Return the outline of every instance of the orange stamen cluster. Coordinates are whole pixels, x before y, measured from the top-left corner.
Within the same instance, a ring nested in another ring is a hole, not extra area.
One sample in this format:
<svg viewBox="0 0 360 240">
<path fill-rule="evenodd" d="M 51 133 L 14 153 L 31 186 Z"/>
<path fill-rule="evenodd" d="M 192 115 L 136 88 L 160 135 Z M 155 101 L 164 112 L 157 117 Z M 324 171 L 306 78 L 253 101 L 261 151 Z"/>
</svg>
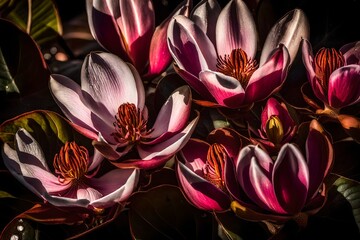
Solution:
<svg viewBox="0 0 360 240">
<path fill-rule="evenodd" d="M 247 86 L 251 76 L 258 67 L 256 60 L 248 59 L 246 52 L 241 49 L 235 49 L 228 55 L 218 57 L 216 66 L 218 71 L 226 75 L 236 78 L 241 84 L 244 89 Z"/>
<path fill-rule="evenodd" d="M 116 131 L 113 135 L 116 140 L 120 143 L 127 143 L 132 144 L 138 142 L 141 138 L 141 137 L 147 133 L 146 127 L 147 121 L 143 119 L 141 111 L 134 104 L 126 103 L 119 106 L 118 110 L 118 114 L 115 116 L 116 120 L 114 124 Z"/>
<path fill-rule="evenodd" d="M 225 190 L 224 178 L 223 177 L 224 166 L 225 162 L 228 157 L 228 155 L 223 145 L 215 143 L 210 146 L 210 147 L 207 154 L 207 161 L 203 169 L 204 177 L 206 179 L 222 190 Z"/>
<path fill-rule="evenodd" d="M 330 75 L 337 69 L 345 65 L 345 61 L 343 56 L 340 52 L 333 48 L 321 48 L 317 53 L 314 60 L 315 64 L 315 73 L 321 86 L 323 89 L 325 94 L 327 93 L 328 89 L 328 84 Z"/>
<path fill-rule="evenodd" d="M 59 175 L 58 178 L 60 182 L 64 182 L 66 180 L 79 180 L 87 173 L 88 167 L 89 156 L 88 151 L 84 146 L 80 146 L 73 142 L 66 142 L 64 146 L 61 148 L 59 153 L 55 155 L 54 159 L 53 164 L 55 171 L 55 173 Z"/>
</svg>

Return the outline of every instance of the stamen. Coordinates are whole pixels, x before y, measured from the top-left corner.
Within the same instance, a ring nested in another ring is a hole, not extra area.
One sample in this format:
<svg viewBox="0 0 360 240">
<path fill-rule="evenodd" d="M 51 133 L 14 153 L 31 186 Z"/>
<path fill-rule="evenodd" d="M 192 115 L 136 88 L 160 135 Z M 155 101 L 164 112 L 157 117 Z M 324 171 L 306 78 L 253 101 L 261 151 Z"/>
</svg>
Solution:
<svg viewBox="0 0 360 240">
<path fill-rule="evenodd" d="M 112 134 L 117 142 L 122 143 L 126 143 L 133 144 L 139 141 L 143 135 L 145 135 L 147 132 L 146 128 L 147 120 L 143 119 L 142 114 L 139 108 L 136 108 L 135 104 L 130 103 L 126 103 L 119 106 L 117 115 L 115 116 L 116 122 L 114 122 L 116 132 Z"/>
<path fill-rule="evenodd" d="M 228 157 L 228 155 L 223 145 L 215 143 L 211 145 L 208 151 L 207 156 L 207 161 L 203 169 L 204 177 L 206 179 L 222 190 L 226 189 L 224 182 L 223 174 L 224 166 L 225 162 Z"/>
<path fill-rule="evenodd" d="M 329 78 L 332 72 L 341 67 L 344 66 L 345 62 L 344 58 L 341 52 L 340 52 L 333 48 L 321 48 L 317 53 L 315 57 L 315 73 L 318 79 L 320 84 L 323 89 L 325 94 L 327 94 L 328 90 L 328 86 Z"/>
<path fill-rule="evenodd" d="M 64 146 L 61 148 L 59 153 L 55 155 L 53 163 L 54 168 L 60 182 L 64 182 L 66 179 L 75 180 L 79 180 L 87 173 L 88 167 L 89 156 L 88 151 L 84 146 L 80 146 L 73 142 L 66 142 Z"/>
<path fill-rule="evenodd" d="M 231 76 L 237 79 L 241 84 L 243 88 L 246 88 L 252 74 L 258 67 L 256 60 L 248 59 L 246 52 L 241 49 L 235 49 L 228 55 L 220 56 L 218 57 L 216 66 L 218 71 L 226 75 Z"/>
</svg>

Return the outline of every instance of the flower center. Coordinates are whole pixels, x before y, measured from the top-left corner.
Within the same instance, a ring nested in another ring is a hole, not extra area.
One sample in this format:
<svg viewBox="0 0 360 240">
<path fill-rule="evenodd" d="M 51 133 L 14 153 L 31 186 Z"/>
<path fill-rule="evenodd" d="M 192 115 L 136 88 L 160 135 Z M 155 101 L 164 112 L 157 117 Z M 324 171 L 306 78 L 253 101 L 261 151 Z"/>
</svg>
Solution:
<svg viewBox="0 0 360 240">
<path fill-rule="evenodd" d="M 278 116 L 272 116 L 267 120 L 266 125 L 266 133 L 268 137 L 269 140 L 276 145 L 277 144 L 278 144 L 282 141 L 284 134 L 283 126 Z"/>
<path fill-rule="evenodd" d="M 224 164 L 227 158 L 229 157 L 223 145 L 215 143 L 211 145 L 208 151 L 207 156 L 207 161 L 203 168 L 204 178 L 206 179 L 222 190 L 225 191 L 226 189 L 223 176 Z"/>
<path fill-rule="evenodd" d="M 80 146 L 73 142 L 66 142 L 64 146 L 62 146 L 59 153 L 55 155 L 53 163 L 54 168 L 60 182 L 64 182 L 66 180 L 79 180 L 87 173 L 88 167 L 89 156 L 88 151 L 84 146 Z"/>
<path fill-rule="evenodd" d="M 117 115 L 115 116 L 116 120 L 114 124 L 116 132 L 112 134 L 117 142 L 122 143 L 127 143 L 131 144 L 135 143 L 139 141 L 143 135 L 147 133 L 146 127 L 147 121 L 143 119 L 142 114 L 139 108 L 137 108 L 134 104 L 126 103 L 119 106 Z"/>
<path fill-rule="evenodd" d="M 216 66 L 219 72 L 232 77 L 236 78 L 241 84 L 243 88 L 246 88 L 250 78 L 253 73 L 258 67 L 257 61 L 252 59 L 248 58 L 246 52 L 241 49 L 235 49 L 228 55 L 220 56 L 218 57 Z"/>
<path fill-rule="evenodd" d="M 344 66 L 345 62 L 343 55 L 340 52 L 333 48 L 321 48 L 317 53 L 315 57 L 315 73 L 318 79 L 319 83 L 323 89 L 324 93 L 327 94 L 328 90 L 328 86 L 329 78 L 332 72 L 341 67 Z"/>
</svg>

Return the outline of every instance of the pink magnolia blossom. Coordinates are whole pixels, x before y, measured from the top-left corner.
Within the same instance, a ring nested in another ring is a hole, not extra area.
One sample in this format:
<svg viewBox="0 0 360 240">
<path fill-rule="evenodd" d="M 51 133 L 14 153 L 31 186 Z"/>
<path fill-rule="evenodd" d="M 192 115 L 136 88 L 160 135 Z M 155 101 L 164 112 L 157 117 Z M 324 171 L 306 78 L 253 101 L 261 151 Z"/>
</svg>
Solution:
<svg viewBox="0 0 360 240">
<path fill-rule="evenodd" d="M 42 147 L 25 129 L 19 129 L 15 136 L 15 149 L 12 149 L 6 142 L 2 149 L 2 154 L 5 165 L 14 176 L 17 179 L 30 190 L 46 201 L 56 206 L 71 207 L 83 207 L 92 209 L 109 207 L 116 203 L 126 201 L 134 190 L 137 184 L 139 176 L 139 170 L 135 169 L 117 169 L 111 170 L 97 177 L 99 168 L 103 158 L 101 154 L 95 150 L 92 156 L 88 149 L 83 146 L 79 146 L 76 142 L 66 142 L 61 148 L 59 153 L 54 156 L 53 163 L 54 172 L 47 164 L 53 159 L 45 159 Z"/>
<path fill-rule="evenodd" d="M 148 112 L 145 103 L 145 94 L 143 85 L 139 75 L 133 66 L 124 62 L 118 57 L 110 53 L 92 53 L 86 57 L 82 68 L 81 81 L 81 88 L 76 82 L 62 75 L 52 75 L 50 81 L 50 89 L 55 100 L 67 118 L 76 125 L 83 134 L 95 140 L 94 145 L 105 157 L 111 160 L 116 160 L 129 153 L 133 148 L 137 149 L 138 156 L 134 155 L 128 156 L 126 161 L 113 163 L 120 167 L 127 167 L 154 168 L 162 165 L 182 147 L 190 137 L 197 123 L 197 117 L 188 124 L 192 99 L 190 89 L 186 86 L 181 87 L 174 91 L 162 107 L 152 127 L 148 129 Z"/>
<path fill-rule="evenodd" d="M 232 129 L 218 129 L 209 134 L 208 142 L 198 139 L 190 139 L 180 153 L 179 160 L 176 167 L 178 179 L 181 187 L 188 201 L 200 209 L 211 211 L 222 211 L 230 208 L 230 198 L 225 185 L 225 165 L 237 158 L 241 145 L 240 135 Z"/>
<path fill-rule="evenodd" d="M 264 45 L 259 64 L 255 58 L 257 51 L 257 33 L 255 23 L 250 11 L 242 0 L 232 0 L 221 10 L 216 0 L 200 1 L 195 8 L 191 19 L 184 16 L 175 16 L 168 26 L 168 44 L 170 52 L 175 61 L 178 74 L 182 76 L 192 88 L 200 94 L 205 100 L 198 100 L 197 103 L 207 106 L 221 106 L 231 108 L 239 108 L 264 99 L 279 90 L 285 80 L 289 66 L 297 53 L 301 38 L 307 36 L 309 31 L 307 20 L 302 11 L 297 9 L 288 13 L 273 27 L 268 36 Z"/>
<path fill-rule="evenodd" d="M 160 74 L 168 67 L 172 59 L 167 47 L 166 38 L 166 31 L 171 17 L 180 14 L 188 15 L 190 5 L 189 1 L 185 1 L 180 4 L 168 18 L 155 28 L 155 15 L 152 2 L 151 0 L 117 0 L 113 1 L 93 0 L 86 1 L 89 26 L 92 34 L 99 44 L 112 53 L 116 54 L 126 61 L 132 63 L 140 73 L 149 76 Z"/>
<path fill-rule="evenodd" d="M 275 98 L 269 98 L 262 112 L 261 117 L 261 128 L 253 131 L 259 138 L 252 138 L 252 142 L 261 144 L 271 153 L 277 150 L 283 145 L 291 140 L 296 133 L 297 127 L 290 115 L 285 104 L 283 103 L 280 104 Z"/>
<path fill-rule="evenodd" d="M 350 43 L 342 47 L 339 51 L 333 48 L 321 48 L 314 57 L 311 45 L 305 38 L 302 42 L 302 55 L 304 64 L 306 68 L 309 81 L 315 95 L 319 99 L 325 104 L 325 107 L 330 107 L 331 109 L 338 110 L 344 107 L 352 105 L 360 102 L 360 53 L 359 42 Z"/>
<path fill-rule="evenodd" d="M 328 175 L 333 162 L 333 150 L 330 142 L 324 131 L 317 121 L 313 120 L 310 125 L 309 133 L 306 142 L 306 155 L 304 156 L 297 146 L 291 143 L 287 143 L 282 146 L 276 158 L 272 159 L 267 153 L 258 146 L 254 145 L 248 145 L 241 150 L 234 170 L 230 168 L 225 170 L 228 175 L 226 184 L 232 195 L 239 205 L 250 211 L 242 210 L 236 212 L 245 219 L 254 220 L 267 220 L 283 222 L 291 218 L 295 218 L 301 213 L 312 214 L 319 210 L 324 203 L 326 196 L 325 186 L 323 182 L 324 178 Z"/>
</svg>

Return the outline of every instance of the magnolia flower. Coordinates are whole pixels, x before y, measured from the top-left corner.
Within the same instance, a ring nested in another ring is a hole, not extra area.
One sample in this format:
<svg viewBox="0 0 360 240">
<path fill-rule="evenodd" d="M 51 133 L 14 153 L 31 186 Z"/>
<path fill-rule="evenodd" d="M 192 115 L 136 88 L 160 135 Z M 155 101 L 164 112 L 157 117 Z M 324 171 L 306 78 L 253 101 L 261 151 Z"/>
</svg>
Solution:
<svg viewBox="0 0 360 240">
<path fill-rule="evenodd" d="M 309 31 L 307 20 L 301 10 L 294 10 L 283 17 L 273 28 L 270 32 L 265 43 L 259 63 L 255 58 L 257 51 L 257 35 L 255 23 L 250 11 L 242 0 L 232 0 L 221 10 L 216 0 L 210 0 L 201 2 L 194 10 L 191 20 L 183 15 L 175 16 L 168 26 L 168 44 L 170 52 L 176 63 L 176 70 L 187 82 L 197 92 L 206 100 L 196 102 L 202 105 L 209 106 L 221 106 L 231 108 L 239 108 L 264 99 L 279 90 L 285 80 L 290 63 L 294 59 L 299 46 L 301 36 L 307 36 Z"/>
<path fill-rule="evenodd" d="M 143 85 L 139 75 L 136 70 L 131 64 L 127 64 L 115 55 L 108 53 L 92 53 L 86 57 L 82 68 L 81 81 L 81 87 L 69 78 L 61 75 L 51 75 L 50 88 L 55 100 L 67 118 L 78 126 L 80 132 L 92 139 L 96 140 L 93 145 L 109 160 L 116 160 L 128 153 L 135 147 L 139 156 L 128 157 L 135 159 L 115 164 L 120 167 L 129 167 L 154 168 L 163 164 L 183 146 L 191 136 L 197 122 L 197 118 L 187 124 L 190 113 L 191 103 L 191 90 L 186 86 L 180 87 L 170 96 L 161 109 L 152 128 L 148 128 L 148 113 L 145 104 L 145 94 Z"/>
<path fill-rule="evenodd" d="M 344 107 L 352 105 L 360 102 L 360 53 L 359 42 L 345 45 L 339 51 L 333 48 L 321 48 L 314 57 L 313 54 L 311 45 L 305 38 L 302 42 L 302 55 L 304 64 L 306 68 L 309 81 L 315 95 L 319 99 L 325 104 L 325 107 L 334 110 L 338 110 Z"/>
<path fill-rule="evenodd" d="M 19 129 L 15 136 L 15 149 L 12 149 L 6 142 L 3 146 L 2 151 L 2 155 L 5 165 L 14 176 L 17 179 L 30 190 L 46 201 L 56 206 L 73 207 L 75 206 L 93 209 L 104 208 L 111 206 L 116 203 L 126 201 L 133 191 L 137 184 L 139 175 L 139 170 L 135 169 L 115 169 L 96 177 L 103 158 L 100 153 L 95 150 L 93 154 L 86 148 L 77 144 L 76 142 L 66 142 L 61 148 L 58 154 L 55 155 L 53 159 L 45 159 L 43 151 L 39 143 L 24 129 Z M 49 167 L 48 163 L 52 160 L 53 167 Z"/>
<path fill-rule="evenodd" d="M 189 7 L 189 2 L 185 1 L 180 4 L 168 18 L 155 28 L 155 15 L 152 2 L 151 0 L 118 0 L 112 1 L 90 0 L 85 2 L 87 3 L 87 11 L 89 26 L 92 34 L 99 44 L 112 53 L 116 54 L 126 61 L 132 63 L 141 74 L 143 73 L 149 76 L 162 73 L 169 65 L 172 59 L 167 47 L 166 38 L 166 31 L 171 17 L 180 14 L 188 15 Z"/>
<path fill-rule="evenodd" d="M 294 122 L 289 113 L 285 104 L 281 103 L 281 105 L 275 98 L 269 98 L 262 112 L 261 117 L 261 128 L 253 131 L 259 138 L 250 138 L 255 143 L 261 143 L 270 153 L 280 148 L 283 144 L 287 143 L 292 139 L 296 132 L 297 127 Z"/>
<path fill-rule="evenodd" d="M 259 147 L 254 145 L 245 146 L 240 152 L 235 167 L 235 171 L 230 168 L 224 172 L 229 176 L 226 180 L 226 184 L 229 190 L 236 201 L 232 205 L 234 211 L 240 216 L 250 220 L 267 220 L 284 222 L 289 219 L 298 217 L 302 212 L 306 214 L 312 214 L 319 210 L 324 203 L 326 191 L 323 181 L 329 172 L 333 162 L 333 150 L 330 142 L 324 131 L 317 121 L 313 120 L 310 125 L 310 129 L 306 142 L 306 157 L 293 143 L 287 143 L 282 146 L 275 160 Z"/>
<path fill-rule="evenodd" d="M 177 161 L 177 174 L 180 185 L 188 201 L 200 209 L 211 211 L 222 211 L 230 208 L 230 199 L 225 184 L 225 174 L 224 176 L 225 165 L 230 164 L 227 162 L 236 159 L 241 146 L 241 142 L 239 134 L 233 130 L 229 129 L 215 129 L 208 137 L 208 143 L 199 139 L 190 139 L 181 151 L 179 157 L 182 161 Z"/>
</svg>

